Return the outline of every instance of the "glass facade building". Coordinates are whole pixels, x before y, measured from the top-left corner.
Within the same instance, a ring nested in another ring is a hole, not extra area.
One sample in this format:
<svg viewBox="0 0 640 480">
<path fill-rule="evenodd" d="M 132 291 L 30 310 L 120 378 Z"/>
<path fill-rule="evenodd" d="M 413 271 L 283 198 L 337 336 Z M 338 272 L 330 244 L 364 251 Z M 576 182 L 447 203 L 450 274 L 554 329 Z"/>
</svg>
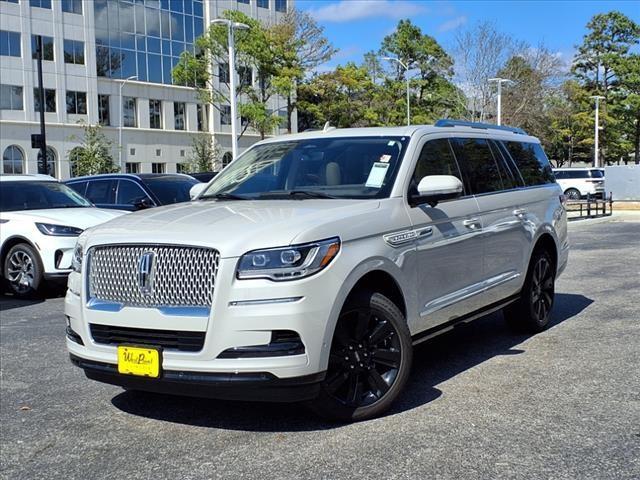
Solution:
<svg viewBox="0 0 640 480">
<path fill-rule="evenodd" d="M 204 6 L 201 0 L 94 0 L 94 11 L 96 30 L 96 64 L 98 76 L 119 79 L 125 79 L 135 75 L 139 81 L 163 84 L 173 84 L 171 72 L 178 62 L 183 51 L 194 52 L 194 40 L 204 33 Z"/>
</svg>

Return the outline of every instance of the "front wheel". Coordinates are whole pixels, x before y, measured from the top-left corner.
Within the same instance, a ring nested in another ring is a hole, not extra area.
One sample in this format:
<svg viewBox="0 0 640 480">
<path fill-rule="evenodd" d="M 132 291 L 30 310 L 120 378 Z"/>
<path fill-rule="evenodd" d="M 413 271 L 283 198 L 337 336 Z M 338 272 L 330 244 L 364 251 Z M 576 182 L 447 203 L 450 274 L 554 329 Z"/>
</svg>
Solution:
<svg viewBox="0 0 640 480">
<path fill-rule="evenodd" d="M 14 246 L 10 249 L 5 258 L 3 274 L 10 291 L 20 298 L 28 298 L 34 296 L 37 292 L 43 277 L 43 267 L 38 253 L 28 244 L 23 243 Z"/>
<path fill-rule="evenodd" d="M 361 292 L 352 296 L 344 306 L 337 323 L 332 342 L 326 378 L 322 385 L 320 395 L 310 405 L 315 412 L 326 418 L 344 421 L 362 420 L 378 416 L 388 409 L 405 385 L 410 371 L 412 360 L 412 345 L 411 336 L 404 316 L 395 304 L 381 293 L 373 292 Z"/>
<path fill-rule="evenodd" d="M 550 320 L 555 294 L 555 265 L 547 251 L 537 250 L 532 256 L 527 274 L 520 297 L 517 301 L 504 309 L 504 315 L 509 324 L 519 330 L 523 330 L 533 333 L 538 333 L 546 328 Z"/>
</svg>

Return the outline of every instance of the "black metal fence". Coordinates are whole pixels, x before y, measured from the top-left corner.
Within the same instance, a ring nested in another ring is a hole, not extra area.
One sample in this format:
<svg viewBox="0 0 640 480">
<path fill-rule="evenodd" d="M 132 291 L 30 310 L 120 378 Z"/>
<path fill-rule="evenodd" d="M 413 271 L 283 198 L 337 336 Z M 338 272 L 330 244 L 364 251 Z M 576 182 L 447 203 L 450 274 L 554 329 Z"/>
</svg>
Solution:
<svg viewBox="0 0 640 480">
<path fill-rule="evenodd" d="M 605 194 L 604 198 L 600 198 L 589 195 L 587 195 L 586 199 L 576 200 L 571 200 L 567 201 L 566 206 L 567 216 L 568 220 L 574 220 L 588 218 L 593 218 L 606 216 L 610 216 L 612 212 L 613 201 L 611 191 L 607 197 Z"/>
</svg>

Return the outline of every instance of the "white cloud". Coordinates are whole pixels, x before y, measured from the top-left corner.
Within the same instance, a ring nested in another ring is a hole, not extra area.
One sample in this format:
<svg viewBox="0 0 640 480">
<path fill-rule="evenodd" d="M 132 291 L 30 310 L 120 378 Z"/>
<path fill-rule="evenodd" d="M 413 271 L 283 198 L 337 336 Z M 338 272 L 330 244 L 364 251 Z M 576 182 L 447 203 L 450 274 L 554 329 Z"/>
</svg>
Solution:
<svg viewBox="0 0 640 480">
<path fill-rule="evenodd" d="M 456 29 L 463 25 L 467 22 L 467 17 L 463 15 L 447 21 L 441 24 L 438 28 L 438 32 L 445 32 Z"/>
<path fill-rule="evenodd" d="M 319 8 L 309 10 L 309 12 L 317 21 L 334 22 L 346 22 L 377 17 L 384 17 L 396 19 L 407 17 L 427 12 L 427 8 L 421 3 L 402 0 L 342 0 L 338 2 L 331 3 Z"/>
</svg>

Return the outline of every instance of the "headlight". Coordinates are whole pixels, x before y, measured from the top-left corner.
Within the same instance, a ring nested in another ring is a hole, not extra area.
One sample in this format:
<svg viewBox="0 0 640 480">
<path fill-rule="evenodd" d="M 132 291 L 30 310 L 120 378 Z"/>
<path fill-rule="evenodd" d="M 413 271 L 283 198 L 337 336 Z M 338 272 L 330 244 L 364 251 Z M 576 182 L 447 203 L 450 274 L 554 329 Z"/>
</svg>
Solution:
<svg viewBox="0 0 640 480">
<path fill-rule="evenodd" d="M 35 223 L 40 232 L 45 235 L 58 236 L 76 236 L 80 235 L 83 231 L 82 229 L 75 227 L 59 225 L 51 224 L 39 223 Z"/>
<path fill-rule="evenodd" d="M 80 274 L 82 270 L 83 250 L 83 245 L 78 242 L 75 246 L 72 258 L 71 267 L 72 265 L 72 270 Z"/>
<path fill-rule="evenodd" d="M 292 280 L 307 277 L 318 272 L 327 266 L 340 251 L 340 238 L 332 238 L 325 240 L 299 245 L 254 251 L 244 254 L 240 259 L 237 270 L 237 279 L 265 278 L 276 281 Z"/>
</svg>

